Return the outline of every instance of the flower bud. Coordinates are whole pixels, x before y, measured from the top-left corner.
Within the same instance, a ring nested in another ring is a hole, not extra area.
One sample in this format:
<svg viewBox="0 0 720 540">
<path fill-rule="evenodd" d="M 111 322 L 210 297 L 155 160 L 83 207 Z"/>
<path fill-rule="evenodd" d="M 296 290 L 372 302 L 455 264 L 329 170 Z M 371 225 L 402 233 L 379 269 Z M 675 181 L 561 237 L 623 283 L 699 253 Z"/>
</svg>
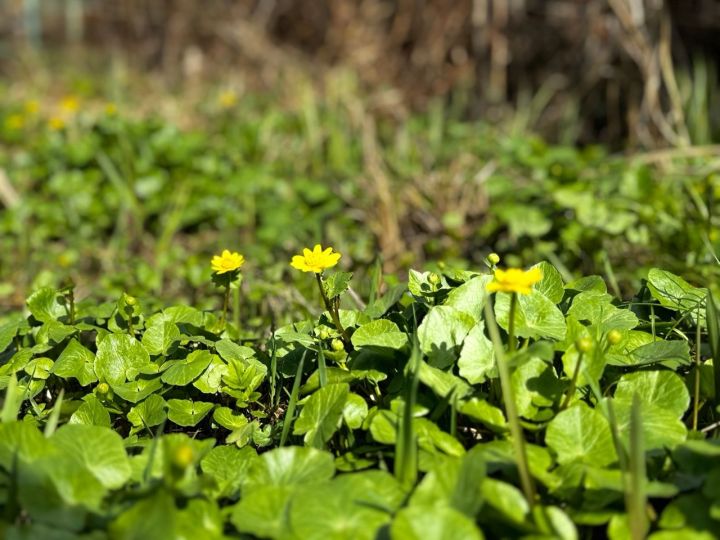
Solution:
<svg viewBox="0 0 720 540">
<path fill-rule="evenodd" d="M 129 306 L 134 306 L 137 304 L 137 300 L 136 298 L 132 296 L 126 295 L 125 299 L 125 303 Z"/>
<path fill-rule="evenodd" d="M 318 331 L 318 336 L 321 340 L 325 340 L 329 338 L 329 332 L 327 328 L 323 326 Z"/>
<path fill-rule="evenodd" d="M 171 457 L 172 465 L 180 469 L 185 469 L 194 463 L 195 453 L 192 447 L 188 444 L 182 444 L 173 449 Z"/>
<path fill-rule="evenodd" d="M 437 285 L 441 282 L 441 278 L 437 273 L 431 272 L 428 276 L 428 282 L 433 285 Z"/>
<path fill-rule="evenodd" d="M 110 390 L 110 388 L 108 384 L 104 382 L 102 382 L 96 386 L 96 391 L 98 395 L 104 396 L 108 394 Z"/>
<path fill-rule="evenodd" d="M 615 329 L 613 329 L 607 333 L 607 340 L 610 345 L 615 345 L 619 343 L 622 339 L 623 337 L 621 332 Z"/>
<path fill-rule="evenodd" d="M 343 350 L 344 350 L 344 345 L 341 339 L 334 338 L 331 343 L 331 347 L 334 351 L 339 352 Z"/>
<path fill-rule="evenodd" d="M 495 254 L 494 252 L 489 254 L 487 258 L 488 262 L 492 265 L 497 265 L 500 261 L 500 257 L 496 252 Z"/>
<path fill-rule="evenodd" d="M 593 342 L 591 338 L 587 337 L 583 337 L 576 340 L 575 345 L 577 349 L 580 353 L 586 353 L 591 350 L 593 346 Z"/>
</svg>

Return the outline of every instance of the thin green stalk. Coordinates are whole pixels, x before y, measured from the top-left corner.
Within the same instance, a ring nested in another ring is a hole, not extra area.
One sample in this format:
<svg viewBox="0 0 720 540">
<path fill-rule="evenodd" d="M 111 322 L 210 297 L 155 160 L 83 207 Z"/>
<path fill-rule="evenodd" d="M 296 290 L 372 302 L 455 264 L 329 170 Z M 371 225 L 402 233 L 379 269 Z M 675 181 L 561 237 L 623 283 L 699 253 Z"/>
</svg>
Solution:
<svg viewBox="0 0 720 540">
<path fill-rule="evenodd" d="M 291 392 L 281 434 L 280 447 L 285 446 L 296 408 L 302 375 L 307 349 L 305 349 L 298 364 L 295 378 Z"/>
<path fill-rule="evenodd" d="M 522 488 L 529 505 L 533 509 L 535 502 L 535 486 L 530 474 L 522 428 L 516 406 L 511 383 L 510 374 L 498 327 L 492 310 L 492 306 L 488 295 L 484 307 L 486 323 L 493 345 L 501 384 L 502 394 L 505 410 L 507 415 Z"/>
<path fill-rule="evenodd" d="M 64 397 L 64 389 L 61 389 L 59 394 L 56 400 L 50 415 L 44 429 L 44 436 L 48 437 L 52 436 L 56 429 L 58 424 L 62 405 Z"/>
<path fill-rule="evenodd" d="M 561 411 L 567 408 L 575 392 L 578 379 L 584 356 L 584 352 L 580 351 L 571 382 L 566 395 L 565 399 L 561 405 L 560 410 Z"/>
<path fill-rule="evenodd" d="M 220 323 L 223 328 L 227 319 L 227 314 L 229 306 L 230 289 L 230 285 L 228 281 L 225 287 L 224 301 L 223 306 L 223 310 Z"/>
<path fill-rule="evenodd" d="M 515 315 L 517 307 L 517 293 L 513 292 L 512 291 L 511 296 L 509 312 L 508 331 L 508 352 L 511 354 L 515 352 L 517 348 L 517 342 L 515 334 Z"/>
<path fill-rule="evenodd" d="M 706 321 L 708 337 L 712 358 L 715 387 L 714 402 L 715 407 L 720 406 L 720 323 L 716 306 L 711 292 L 708 292 L 706 299 Z"/>
<path fill-rule="evenodd" d="M 418 452 L 416 436 L 413 421 L 413 411 L 417 398 L 417 392 L 419 381 L 419 367 L 421 359 L 421 355 L 416 333 L 413 333 L 413 346 L 407 367 L 406 375 L 409 379 L 409 384 L 405 384 L 402 415 L 399 421 L 395 452 L 395 476 L 401 484 L 408 488 L 414 486 L 417 480 L 418 464 Z"/>
<path fill-rule="evenodd" d="M 626 492 L 626 505 L 629 518 L 632 540 L 642 540 L 646 538 L 648 527 L 646 508 L 647 504 L 646 485 L 646 466 L 642 426 L 641 405 L 637 394 L 634 394 L 631 411 L 630 426 L 630 446 L 629 467 L 630 479 L 628 488 Z"/>
<path fill-rule="evenodd" d="M 234 291 L 233 321 L 235 328 L 239 330 L 240 326 L 241 300 L 242 300 L 241 293 L 241 285 L 239 282 L 237 287 Z"/>
<path fill-rule="evenodd" d="M 321 295 L 325 306 L 330 315 L 333 322 L 337 330 L 341 335 L 345 343 L 349 343 L 350 339 L 340 321 L 337 306 L 333 304 L 327 296 L 324 289 L 322 278 L 320 273 L 315 273 L 316 278 Z"/>
<path fill-rule="evenodd" d="M 700 379 L 701 357 L 701 326 L 699 312 L 697 318 L 696 332 L 695 355 L 695 372 L 693 398 L 693 408 L 692 427 L 693 431 L 697 431 L 698 427 L 698 423 L 700 394 Z"/>
<path fill-rule="evenodd" d="M 277 380 L 277 350 L 275 340 L 275 333 L 273 332 L 270 339 L 271 347 L 271 356 L 270 369 L 271 373 L 270 386 L 270 400 L 273 406 L 277 406 L 276 398 Z"/>
<path fill-rule="evenodd" d="M 320 384 L 320 387 L 325 387 L 327 384 L 327 371 L 324 353 L 321 340 L 318 340 L 318 355 L 317 359 L 318 363 L 318 372 Z"/>
<path fill-rule="evenodd" d="M 0 413 L 0 422 L 7 423 L 17 420 L 23 399 L 19 392 L 17 379 L 14 373 L 10 375 L 7 388 L 6 388 L 2 410 Z"/>
</svg>

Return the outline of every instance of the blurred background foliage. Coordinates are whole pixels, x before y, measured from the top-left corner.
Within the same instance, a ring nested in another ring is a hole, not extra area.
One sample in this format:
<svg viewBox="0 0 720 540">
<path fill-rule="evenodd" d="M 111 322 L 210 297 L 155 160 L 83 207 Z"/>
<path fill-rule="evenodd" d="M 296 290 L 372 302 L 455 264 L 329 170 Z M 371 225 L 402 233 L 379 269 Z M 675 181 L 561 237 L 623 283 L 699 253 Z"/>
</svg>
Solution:
<svg viewBox="0 0 720 540">
<path fill-rule="evenodd" d="M 204 308 L 217 304 L 209 278 L 209 256 L 225 248 L 240 250 L 248 260 L 244 286 L 245 317 L 259 321 L 314 309 L 305 299 L 305 280 L 288 269 L 291 254 L 320 240 L 344 253 L 342 266 L 362 274 L 379 262 L 387 275 L 427 264 L 477 268 L 491 250 L 501 253 L 504 264 L 527 265 L 547 258 L 569 278 L 588 273 L 603 274 L 618 294 L 636 290 L 648 267 L 661 266 L 700 283 L 717 283 L 720 242 L 715 206 L 720 196 L 720 96 L 717 66 L 719 13 L 716 2 L 695 0 L 323 0 L 303 3 L 295 0 L 56 0 L 0 0 L 0 304 L 9 311 L 23 306 L 25 296 L 37 286 L 77 284 L 78 295 L 115 298 L 122 290 L 158 304 L 181 298 Z"/>
</svg>

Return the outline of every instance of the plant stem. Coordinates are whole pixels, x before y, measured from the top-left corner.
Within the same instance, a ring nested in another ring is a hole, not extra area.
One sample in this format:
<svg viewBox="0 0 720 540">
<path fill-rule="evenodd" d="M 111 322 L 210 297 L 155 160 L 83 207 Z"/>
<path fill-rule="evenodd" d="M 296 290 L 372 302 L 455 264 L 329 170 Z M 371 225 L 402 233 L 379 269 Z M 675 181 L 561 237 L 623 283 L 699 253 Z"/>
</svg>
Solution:
<svg viewBox="0 0 720 540">
<path fill-rule="evenodd" d="M 517 293 L 513 292 L 511 296 L 509 312 L 508 331 L 508 350 L 511 354 L 515 352 L 517 347 L 517 343 L 514 329 L 515 325 L 515 315 L 517 303 Z"/>
<path fill-rule="evenodd" d="M 330 300 L 327 296 L 324 289 L 321 274 L 316 272 L 315 274 L 318 285 L 325 307 L 329 313 L 334 324 L 337 330 L 341 335 L 345 343 L 349 343 L 349 338 L 339 319 L 339 314 L 337 308 Z"/>
<path fill-rule="evenodd" d="M 561 411 L 567 408 L 575 392 L 577 382 L 580 371 L 582 361 L 584 356 L 584 352 L 579 352 L 579 356 L 575 368 L 572 379 L 565 398 L 561 405 L 560 410 Z"/>
<path fill-rule="evenodd" d="M 693 431 L 697 431 L 698 427 L 699 404 L 700 390 L 700 378 L 701 356 L 700 350 L 701 346 L 701 325 L 698 311 L 697 319 L 695 351 L 695 372 L 694 385 L 693 408 L 692 427 Z"/>
<path fill-rule="evenodd" d="M 227 314 L 229 306 L 230 289 L 230 285 L 228 281 L 225 290 L 224 299 L 223 310 L 220 322 L 222 327 L 224 327 L 227 318 Z"/>
<path fill-rule="evenodd" d="M 500 336 L 499 330 L 493 313 L 489 295 L 484 306 L 486 323 L 494 348 L 501 386 L 504 405 L 510 427 L 511 435 L 522 488 L 530 508 L 534 508 L 535 498 L 535 487 L 529 469 L 522 428 L 516 406 L 511 383 L 510 374 Z M 511 320 L 513 315 L 511 302 Z"/>
</svg>

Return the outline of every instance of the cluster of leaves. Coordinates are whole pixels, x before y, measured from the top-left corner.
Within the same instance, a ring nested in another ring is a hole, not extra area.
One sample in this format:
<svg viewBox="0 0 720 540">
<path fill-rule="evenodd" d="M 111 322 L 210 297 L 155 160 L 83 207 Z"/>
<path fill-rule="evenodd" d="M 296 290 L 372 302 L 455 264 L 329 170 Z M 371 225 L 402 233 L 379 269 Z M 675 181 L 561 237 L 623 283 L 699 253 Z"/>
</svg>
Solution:
<svg viewBox="0 0 720 540">
<path fill-rule="evenodd" d="M 70 274 L 78 284 L 93 281 L 96 296 L 115 299 L 122 291 L 199 304 L 209 295 L 187 293 L 207 288 L 206 257 L 224 247 L 239 249 L 269 290 L 287 269 L 287 255 L 322 238 L 338 248 L 358 268 L 366 267 L 384 247 L 397 270 L 427 260 L 442 260 L 454 266 L 479 263 L 489 251 L 497 251 L 515 266 L 549 257 L 567 279 L 591 272 L 608 276 L 614 292 L 633 290 L 652 264 L 702 282 L 717 283 L 718 267 L 712 254 L 718 252 L 716 203 L 720 184 L 712 162 L 702 158 L 672 160 L 665 170 L 633 159 L 608 156 L 600 149 L 551 146 L 527 135 L 500 135 L 486 126 L 451 120 L 441 108 L 398 124 L 380 122 L 376 133 L 366 132 L 373 119 L 359 114 L 365 104 L 352 90 L 323 100 L 304 87 L 299 105 L 279 107 L 280 98 L 245 96 L 229 107 L 200 106 L 196 126 L 181 128 L 162 117 L 136 118 L 128 111 L 95 114 L 88 100 L 62 128 L 49 126 L 46 118 L 37 115 L 20 126 L 11 120 L 24 113 L 20 102 L 0 105 L 0 163 L 18 197 L 0 216 L 0 247 L 13 258 L 3 257 L 0 292 L 5 297 L 21 293 L 7 304 L 21 305 L 25 292 L 46 285 L 60 287 Z M 247 314 L 264 316 L 269 310 L 260 295 L 246 299 Z M 298 312 L 292 297 L 273 311 Z M 392 229 L 403 230 L 403 238 L 383 239 Z M 388 207 L 388 191 L 398 194 L 395 205 Z M 28 284 L 28 267 L 36 280 Z"/>
<path fill-rule="evenodd" d="M 135 299 L 124 294 L 115 304 L 75 304 L 67 291 L 41 288 L 26 300 L 31 315 L 0 326 L 0 385 L 4 395 L 0 428 L 0 534 L 7 539 L 272 538 L 552 538 L 573 539 L 597 533 L 621 540 L 639 523 L 652 531 L 651 538 L 713 538 L 720 534 L 720 496 L 713 479 L 720 474 L 720 446 L 702 434 L 717 432 L 715 373 L 708 355 L 718 350 L 718 319 L 707 290 L 693 287 L 673 273 L 652 269 L 632 302 L 614 300 L 600 277 L 590 276 L 566 283 L 552 264 L 539 264 L 544 278 L 518 300 L 513 325 L 522 346 L 508 358 L 511 390 L 521 419 L 528 468 L 538 494 L 529 501 L 518 487 L 518 457 L 511 442 L 496 361 L 501 356 L 487 333 L 495 321 L 507 332 L 511 310 L 509 295 L 498 292 L 486 318 L 488 274 L 467 271 L 411 272 L 409 282 L 372 295 L 362 309 L 339 309 L 339 318 L 349 337 L 344 342 L 328 314 L 275 329 L 263 342 L 237 342 L 231 328 L 211 313 L 182 305 L 147 313 Z M 337 274 L 327 279 L 325 293 L 333 300 L 347 290 L 349 274 Z"/>
</svg>

